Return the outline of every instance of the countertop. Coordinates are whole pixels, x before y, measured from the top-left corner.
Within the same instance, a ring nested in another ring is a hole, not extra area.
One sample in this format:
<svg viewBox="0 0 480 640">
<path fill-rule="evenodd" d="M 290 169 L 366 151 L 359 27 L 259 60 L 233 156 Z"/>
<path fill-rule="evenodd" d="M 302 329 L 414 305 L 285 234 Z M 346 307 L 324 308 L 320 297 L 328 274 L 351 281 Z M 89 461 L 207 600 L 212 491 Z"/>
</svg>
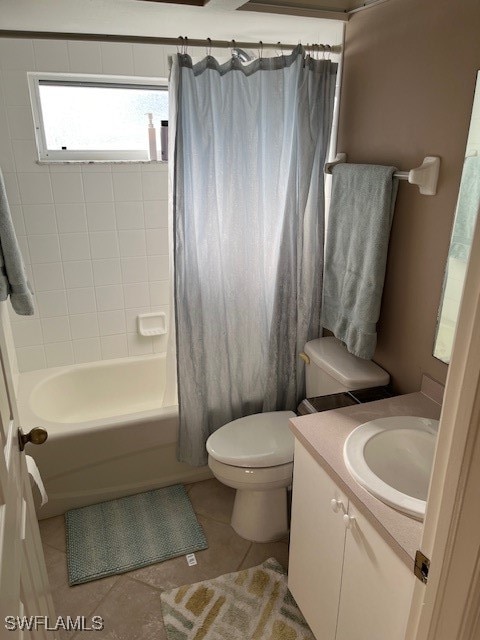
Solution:
<svg viewBox="0 0 480 640">
<path fill-rule="evenodd" d="M 343 458 L 343 446 L 348 435 L 361 424 L 380 417 L 407 415 L 438 419 L 441 411 L 441 386 L 431 380 L 423 378 L 422 391 L 368 403 L 298 417 L 290 420 L 290 427 L 294 435 L 305 447 L 354 505 L 369 521 L 404 563 L 411 569 L 414 561 L 416 550 L 420 548 L 423 523 L 415 520 L 388 506 L 370 494 L 356 482 L 347 470 Z"/>
</svg>

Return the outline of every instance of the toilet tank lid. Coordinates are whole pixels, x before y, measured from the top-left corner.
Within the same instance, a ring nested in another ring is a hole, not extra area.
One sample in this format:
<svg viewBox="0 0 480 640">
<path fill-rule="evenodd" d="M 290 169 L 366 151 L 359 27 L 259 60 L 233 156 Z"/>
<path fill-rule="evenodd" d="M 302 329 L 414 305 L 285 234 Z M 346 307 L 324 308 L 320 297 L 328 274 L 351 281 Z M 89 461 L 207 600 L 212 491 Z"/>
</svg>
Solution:
<svg viewBox="0 0 480 640">
<path fill-rule="evenodd" d="M 313 363 L 318 366 L 348 389 L 356 389 L 387 385 L 389 381 L 389 374 L 372 361 L 361 359 L 348 352 L 343 343 L 334 337 L 325 337 L 310 341 L 305 346 L 305 351 Z"/>
<path fill-rule="evenodd" d="M 243 467 L 270 467 L 293 462 L 294 446 L 294 437 L 289 428 L 289 420 L 297 415 L 291 411 L 277 411 L 250 415 L 233 421 L 223 426 L 213 433 L 207 440 L 206 447 L 209 454 L 218 461 L 232 466 Z"/>
</svg>

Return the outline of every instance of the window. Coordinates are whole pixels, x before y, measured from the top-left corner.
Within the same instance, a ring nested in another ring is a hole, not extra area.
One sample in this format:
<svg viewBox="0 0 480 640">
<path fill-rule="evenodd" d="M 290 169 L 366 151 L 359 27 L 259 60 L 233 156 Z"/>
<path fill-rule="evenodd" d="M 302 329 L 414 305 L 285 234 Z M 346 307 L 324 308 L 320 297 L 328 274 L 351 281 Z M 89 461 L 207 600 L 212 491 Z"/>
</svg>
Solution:
<svg viewBox="0 0 480 640">
<path fill-rule="evenodd" d="M 153 114 L 153 122 L 156 132 L 157 159 L 160 159 L 160 131 L 161 121 L 168 120 L 168 90 L 166 81 L 149 78 L 135 78 L 66 74 L 29 73 L 29 83 L 35 127 L 39 160 L 53 162 L 76 161 L 145 161 L 151 160 L 149 148 L 149 114 Z"/>
</svg>

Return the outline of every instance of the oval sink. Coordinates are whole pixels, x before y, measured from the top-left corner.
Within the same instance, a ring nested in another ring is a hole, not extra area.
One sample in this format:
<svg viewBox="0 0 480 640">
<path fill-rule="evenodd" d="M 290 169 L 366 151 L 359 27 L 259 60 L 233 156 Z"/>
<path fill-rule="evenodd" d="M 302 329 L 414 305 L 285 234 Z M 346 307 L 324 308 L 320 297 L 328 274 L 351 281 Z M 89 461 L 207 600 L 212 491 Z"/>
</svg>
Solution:
<svg viewBox="0 0 480 640">
<path fill-rule="evenodd" d="M 389 505 L 419 520 L 423 520 L 424 516 L 438 428 L 438 420 L 409 416 L 397 416 L 377 419 L 360 425 L 346 439 L 344 447 L 344 460 L 348 470 L 355 480 L 373 495 Z"/>
</svg>

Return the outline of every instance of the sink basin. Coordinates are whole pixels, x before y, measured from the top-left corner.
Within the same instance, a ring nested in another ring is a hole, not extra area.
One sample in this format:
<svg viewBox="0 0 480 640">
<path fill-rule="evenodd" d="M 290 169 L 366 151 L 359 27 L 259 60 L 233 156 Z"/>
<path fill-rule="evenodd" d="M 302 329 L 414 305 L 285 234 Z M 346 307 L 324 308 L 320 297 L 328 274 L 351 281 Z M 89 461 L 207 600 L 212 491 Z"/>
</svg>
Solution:
<svg viewBox="0 0 480 640">
<path fill-rule="evenodd" d="M 397 416 L 378 419 L 362 424 L 353 431 L 346 440 L 344 447 L 344 460 L 348 470 L 357 482 L 373 495 L 394 508 L 422 521 L 424 516 L 438 428 L 438 420 L 409 416 Z"/>
</svg>

